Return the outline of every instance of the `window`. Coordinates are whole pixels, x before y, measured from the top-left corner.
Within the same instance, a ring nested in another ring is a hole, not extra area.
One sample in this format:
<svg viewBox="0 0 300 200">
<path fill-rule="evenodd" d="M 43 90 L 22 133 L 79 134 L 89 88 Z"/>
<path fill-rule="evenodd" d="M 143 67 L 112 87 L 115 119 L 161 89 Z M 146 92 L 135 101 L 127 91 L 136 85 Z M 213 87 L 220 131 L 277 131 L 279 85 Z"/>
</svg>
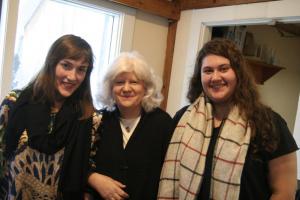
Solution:
<svg viewBox="0 0 300 200">
<path fill-rule="evenodd" d="M 119 52 L 120 25 L 122 17 L 121 13 L 114 12 L 106 10 L 64 1 L 46 0 L 31 0 L 30 4 L 28 0 L 20 0 L 16 39 L 13 67 L 13 75 L 12 88 L 22 89 L 32 79 L 42 66 L 50 46 L 56 39 L 62 35 L 71 33 L 82 37 L 91 45 L 95 56 L 95 66 L 91 78 L 92 93 L 95 99 L 99 86 L 98 81 L 103 70 L 108 64 L 111 58 Z"/>
<path fill-rule="evenodd" d="M 31 0 L 30 3 L 26 0 L 19 0 L 18 10 L 18 16 L 12 65 L 11 69 L 11 79 L 9 88 L 23 88 L 36 74 L 42 66 L 50 46 L 59 36 L 66 34 L 75 34 L 85 39 L 91 46 L 93 50 L 95 58 L 94 69 L 91 78 L 91 88 L 95 106 L 98 108 L 100 107 L 96 100 L 97 93 L 100 89 L 100 81 L 110 61 L 119 53 L 122 48 L 122 34 L 124 27 L 124 19 L 126 19 L 126 13 L 107 8 L 107 6 L 100 6 L 92 1 L 87 2 L 86 1 L 46 0 Z M 2 83 L 4 82 L 5 71 L 3 74 Z M 128 50 L 128 47 L 123 48 L 123 50 Z M 6 94 L 1 93 L 1 97 Z"/>
</svg>

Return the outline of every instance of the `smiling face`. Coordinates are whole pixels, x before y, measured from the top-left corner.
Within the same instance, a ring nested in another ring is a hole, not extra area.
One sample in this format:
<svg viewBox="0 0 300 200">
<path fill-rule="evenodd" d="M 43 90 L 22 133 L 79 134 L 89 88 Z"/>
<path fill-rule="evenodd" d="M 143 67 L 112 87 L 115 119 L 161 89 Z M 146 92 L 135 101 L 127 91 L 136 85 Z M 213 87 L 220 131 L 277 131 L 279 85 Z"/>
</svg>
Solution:
<svg viewBox="0 0 300 200">
<path fill-rule="evenodd" d="M 84 80 L 85 79 L 89 64 L 84 60 L 86 59 L 82 58 L 78 60 L 70 59 L 63 59 L 59 61 L 55 68 L 55 85 L 59 95 L 60 95 L 60 98 L 64 99 L 71 96 L 79 87 Z"/>
<path fill-rule="evenodd" d="M 145 89 L 144 82 L 138 79 L 134 73 L 132 72 L 123 72 L 116 76 L 116 77 L 113 83 L 112 91 L 113 97 L 121 113 L 125 114 L 126 112 L 128 117 L 129 117 L 128 113 L 130 113 L 131 117 L 133 116 L 137 116 L 140 114 L 142 107 L 142 100 L 145 95 L 146 90 Z M 127 116 L 122 116 L 125 117 Z"/>
<path fill-rule="evenodd" d="M 201 78 L 203 89 L 205 93 L 214 104 L 226 104 L 230 103 L 230 101 L 235 90 L 237 83 L 237 78 L 235 73 L 230 64 L 230 61 L 226 58 L 221 56 L 210 54 L 205 57 L 202 61 L 201 72 Z"/>
</svg>

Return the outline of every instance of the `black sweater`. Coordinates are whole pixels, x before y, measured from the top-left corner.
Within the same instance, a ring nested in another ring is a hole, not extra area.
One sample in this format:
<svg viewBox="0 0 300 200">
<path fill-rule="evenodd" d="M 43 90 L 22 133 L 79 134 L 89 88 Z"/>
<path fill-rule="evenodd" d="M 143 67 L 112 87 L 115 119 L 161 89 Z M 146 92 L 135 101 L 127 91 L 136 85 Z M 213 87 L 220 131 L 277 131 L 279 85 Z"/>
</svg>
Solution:
<svg viewBox="0 0 300 200">
<path fill-rule="evenodd" d="M 167 113 L 158 108 L 153 111 L 148 113 L 143 113 L 139 122 L 124 150 L 123 143 L 122 133 L 119 120 L 119 112 L 116 110 L 112 112 L 104 111 L 103 116 L 103 122 L 98 131 L 100 138 L 98 145 L 98 150 L 95 159 L 97 172 L 110 177 L 126 185 L 125 191 L 130 195 L 129 200 L 152 200 L 156 199 L 160 175 L 161 169 L 172 132 L 172 119 Z M 99 195 L 96 199 L 102 199 Z"/>
</svg>

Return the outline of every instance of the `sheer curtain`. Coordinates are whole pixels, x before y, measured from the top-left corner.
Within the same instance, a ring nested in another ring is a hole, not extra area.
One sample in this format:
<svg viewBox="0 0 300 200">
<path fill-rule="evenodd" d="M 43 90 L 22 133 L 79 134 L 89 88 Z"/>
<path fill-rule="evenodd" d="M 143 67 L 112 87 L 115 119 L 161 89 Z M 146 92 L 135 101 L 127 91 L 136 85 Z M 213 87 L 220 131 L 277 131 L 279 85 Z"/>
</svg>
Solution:
<svg viewBox="0 0 300 200">
<path fill-rule="evenodd" d="M 100 90 L 100 82 L 103 74 L 108 66 L 108 64 L 120 51 L 120 41 L 121 33 L 120 29 L 123 17 L 121 13 L 98 7 L 93 7 L 87 4 L 81 4 L 64 1 L 48 0 L 31 0 L 30 3 L 26 0 L 20 0 L 19 14 L 17 28 L 16 44 L 14 56 L 13 73 L 13 88 L 19 89 L 25 86 L 36 74 L 42 66 L 50 46 L 59 36 L 66 34 L 75 34 L 85 39 L 92 47 L 95 57 L 94 69 L 92 73 L 91 82 L 92 92 L 95 106 L 100 109 L 101 105 L 97 101 L 97 94 Z"/>
</svg>

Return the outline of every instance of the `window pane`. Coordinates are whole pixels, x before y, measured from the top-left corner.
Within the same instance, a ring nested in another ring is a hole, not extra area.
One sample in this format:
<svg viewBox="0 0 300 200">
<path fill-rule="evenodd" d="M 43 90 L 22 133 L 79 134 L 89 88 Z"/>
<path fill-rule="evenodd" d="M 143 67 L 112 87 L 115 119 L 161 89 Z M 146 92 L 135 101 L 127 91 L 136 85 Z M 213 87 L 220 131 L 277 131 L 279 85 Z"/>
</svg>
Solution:
<svg viewBox="0 0 300 200">
<path fill-rule="evenodd" d="M 42 66 L 50 46 L 57 38 L 65 34 L 75 34 L 85 39 L 92 47 L 95 57 L 95 61 L 94 68 L 91 79 L 92 93 L 95 102 L 102 74 L 110 61 L 119 51 L 120 25 L 123 14 L 97 7 L 92 7 L 89 5 L 77 4 L 65 1 L 45 0 L 30 0 L 20 0 L 19 15 L 18 19 L 16 43 L 13 68 L 13 88 L 23 88 L 33 78 Z M 101 105 L 94 105 L 99 108 Z"/>
</svg>

